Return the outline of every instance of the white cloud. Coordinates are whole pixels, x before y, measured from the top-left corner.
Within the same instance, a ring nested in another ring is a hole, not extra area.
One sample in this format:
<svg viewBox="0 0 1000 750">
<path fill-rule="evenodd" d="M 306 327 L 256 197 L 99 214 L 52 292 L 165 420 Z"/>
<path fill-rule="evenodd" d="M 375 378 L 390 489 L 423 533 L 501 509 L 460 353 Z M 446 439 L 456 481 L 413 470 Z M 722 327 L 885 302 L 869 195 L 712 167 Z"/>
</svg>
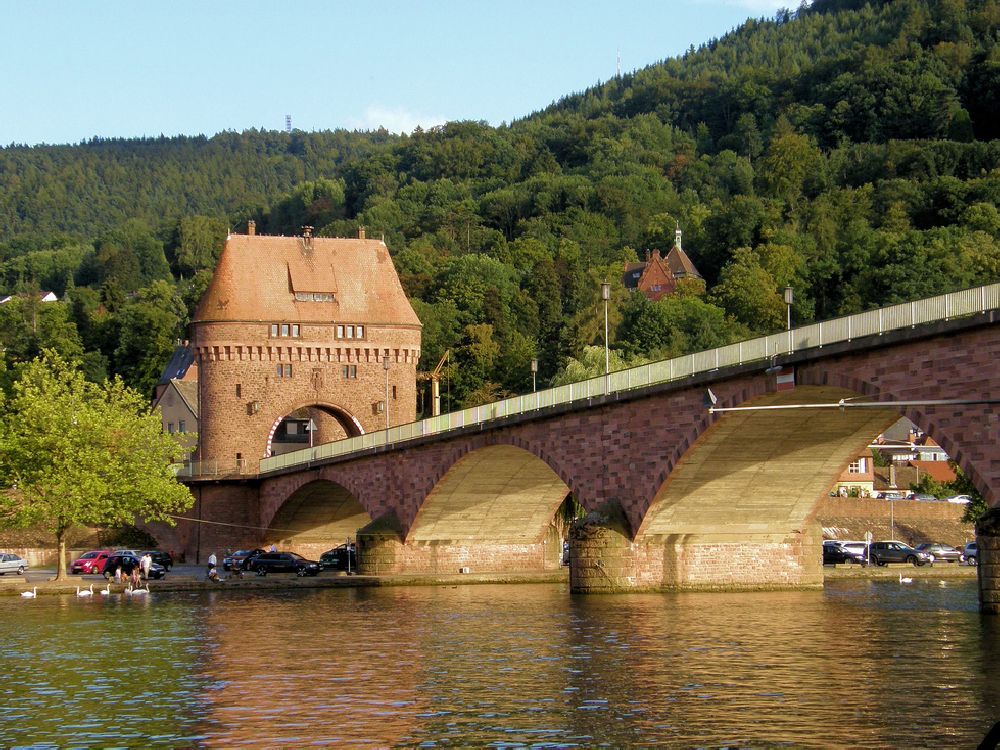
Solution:
<svg viewBox="0 0 1000 750">
<path fill-rule="evenodd" d="M 419 126 L 425 130 L 447 122 L 447 118 L 442 116 L 422 114 L 411 112 L 402 107 L 390 108 L 377 105 L 371 105 L 366 108 L 361 118 L 352 118 L 348 123 L 349 129 L 366 130 L 375 130 L 379 128 L 384 128 L 393 133 L 410 133 Z"/>
</svg>

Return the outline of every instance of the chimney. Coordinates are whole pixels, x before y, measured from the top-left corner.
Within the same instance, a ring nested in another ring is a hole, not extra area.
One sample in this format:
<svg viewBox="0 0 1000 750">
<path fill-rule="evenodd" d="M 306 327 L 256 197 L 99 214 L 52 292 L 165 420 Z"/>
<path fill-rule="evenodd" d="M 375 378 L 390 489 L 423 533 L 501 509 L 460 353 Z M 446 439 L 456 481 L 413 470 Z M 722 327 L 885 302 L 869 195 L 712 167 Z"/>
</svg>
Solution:
<svg viewBox="0 0 1000 750">
<path fill-rule="evenodd" d="M 678 250 L 682 250 L 682 230 L 676 225 L 675 232 L 675 245 Z"/>
<path fill-rule="evenodd" d="M 362 225 L 358 227 L 358 240 L 366 240 L 366 228 Z"/>
<path fill-rule="evenodd" d="M 247 223 L 247 230 L 248 236 L 256 236 L 256 224 L 255 220 L 250 219 Z"/>
<path fill-rule="evenodd" d="M 303 239 L 309 240 L 312 238 L 312 234 L 313 228 L 312 226 L 305 225 L 301 227 Z"/>
</svg>

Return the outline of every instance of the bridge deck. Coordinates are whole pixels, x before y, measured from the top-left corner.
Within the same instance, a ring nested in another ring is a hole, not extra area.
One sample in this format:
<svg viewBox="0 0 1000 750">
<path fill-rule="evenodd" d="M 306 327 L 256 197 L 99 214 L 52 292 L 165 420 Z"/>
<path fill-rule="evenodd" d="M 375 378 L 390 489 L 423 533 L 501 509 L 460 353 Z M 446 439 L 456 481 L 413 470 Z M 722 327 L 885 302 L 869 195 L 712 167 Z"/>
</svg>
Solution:
<svg viewBox="0 0 1000 750">
<path fill-rule="evenodd" d="M 1000 309 L 1000 284 L 992 284 L 824 321 L 768 336 L 760 337 L 709 350 L 612 372 L 608 375 L 445 414 L 355 437 L 263 459 L 259 462 L 261 475 L 335 456 L 365 451 L 561 404 L 567 404 L 683 379 L 694 374 L 731 366 L 768 360 L 773 357 L 917 326 Z"/>
</svg>

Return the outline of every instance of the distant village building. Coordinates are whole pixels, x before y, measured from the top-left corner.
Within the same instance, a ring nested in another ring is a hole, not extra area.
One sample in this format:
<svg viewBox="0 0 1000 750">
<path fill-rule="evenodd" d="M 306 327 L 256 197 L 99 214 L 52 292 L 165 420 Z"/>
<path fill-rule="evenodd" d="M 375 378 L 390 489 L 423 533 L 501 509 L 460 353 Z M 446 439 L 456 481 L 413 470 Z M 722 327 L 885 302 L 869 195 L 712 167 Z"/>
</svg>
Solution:
<svg viewBox="0 0 1000 750">
<path fill-rule="evenodd" d="M 38 292 L 39 301 L 45 303 L 58 301 L 58 298 L 56 294 L 52 292 L 43 292 Z M 9 295 L 0 299 L 0 304 L 4 304 L 9 302 L 19 296 L 28 296 L 26 295 Z"/>
<path fill-rule="evenodd" d="M 896 491 L 907 492 L 924 477 L 929 476 L 939 483 L 947 483 L 955 480 L 956 472 L 946 452 L 932 439 L 907 418 L 902 417 L 883 433 L 875 437 L 870 445 L 864 449 L 840 476 L 833 489 L 834 494 L 846 495 L 850 494 L 871 495 L 886 491 Z M 877 450 L 886 465 L 875 467 L 873 450 Z"/>
<path fill-rule="evenodd" d="M 416 368 L 420 354 L 421 324 L 404 293 L 387 248 L 383 241 L 367 239 L 362 228 L 357 239 L 313 237 L 311 227 L 304 227 L 302 236 L 283 237 L 258 235 L 251 220 L 246 235 L 230 235 L 191 324 L 191 349 L 197 370 L 198 474 L 255 471 L 260 459 L 287 449 L 358 435 L 413 421 L 416 415 Z"/>
<path fill-rule="evenodd" d="M 675 232 L 675 244 L 665 257 L 661 257 L 660 250 L 647 251 L 647 258 L 645 262 L 627 263 L 622 279 L 624 287 L 631 291 L 639 291 L 652 301 L 656 301 L 675 292 L 679 280 L 688 278 L 701 279 L 703 278 L 682 248 L 682 231 L 678 228 Z"/>
</svg>

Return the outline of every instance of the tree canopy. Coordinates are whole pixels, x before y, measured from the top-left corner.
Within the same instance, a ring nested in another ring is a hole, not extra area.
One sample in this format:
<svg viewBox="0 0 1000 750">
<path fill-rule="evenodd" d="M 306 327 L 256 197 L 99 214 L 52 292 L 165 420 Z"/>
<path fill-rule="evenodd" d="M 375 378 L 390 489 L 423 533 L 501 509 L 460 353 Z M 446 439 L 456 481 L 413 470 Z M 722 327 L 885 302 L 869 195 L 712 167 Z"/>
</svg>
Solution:
<svg viewBox="0 0 1000 750">
<path fill-rule="evenodd" d="M 171 515 L 188 509 L 194 500 L 186 487 L 177 481 L 170 467 L 171 460 L 184 452 L 176 436 L 163 432 L 159 416 L 150 410 L 146 398 L 116 379 L 97 384 L 86 381 L 81 371 L 49 349 L 39 357 L 21 365 L 8 398 L 2 405 L 0 428 L 0 482 L 7 489 L 0 494 L 0 523 L 6 526 L 48 528 L 59 546 L 58 578 L 66 575 L 65 533 L 73 524 L 117 525 L 156 520 L 172 523 Z"/>
</svg>

